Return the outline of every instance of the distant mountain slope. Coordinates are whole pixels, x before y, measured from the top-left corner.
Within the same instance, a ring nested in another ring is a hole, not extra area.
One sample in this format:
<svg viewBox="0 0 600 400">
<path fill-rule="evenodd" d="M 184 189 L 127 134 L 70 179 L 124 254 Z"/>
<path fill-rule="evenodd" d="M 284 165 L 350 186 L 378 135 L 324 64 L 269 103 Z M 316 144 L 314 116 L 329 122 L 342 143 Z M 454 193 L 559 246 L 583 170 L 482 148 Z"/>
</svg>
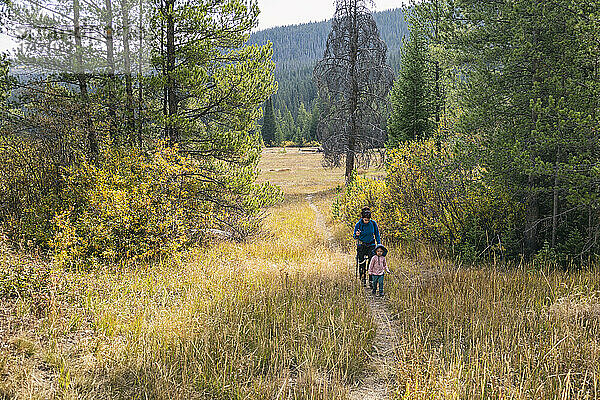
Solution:
<svg viewBox="0 0 600 400">
<path fill-rule="evenodd" d="M 295 119 L 301 102 L 308 108 L 312 105 L 316 96 L 316 90 L 312 81 L 312 73 L 315 63 L 323 56 L 327 38 L 331 29 L 331 21 L 318 22 L 272 28 L 254 33 L 249 40 L 250 44 L 264 44 L 272 41 L 274 51 L 273 58 L 277 66 L 275 75 L 279 83 L 279 90 L 274 99 L 274 107 L 283 113 L 285 108 L 289 109 Z M 380 35 L 388 47 L 388 58 L 393 69 L 397 71 L 403 36 L 409 33 L 402 9 L 396 9 L 373 13 Z"/>
</svg>

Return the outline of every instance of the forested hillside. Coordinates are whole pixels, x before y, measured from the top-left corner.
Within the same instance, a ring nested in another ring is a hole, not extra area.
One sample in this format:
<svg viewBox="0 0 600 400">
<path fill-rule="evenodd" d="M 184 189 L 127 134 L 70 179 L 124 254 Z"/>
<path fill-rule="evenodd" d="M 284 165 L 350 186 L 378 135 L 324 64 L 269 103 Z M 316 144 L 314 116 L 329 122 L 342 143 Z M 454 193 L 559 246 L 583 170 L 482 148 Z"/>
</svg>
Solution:
<svg viewBox="0 0 600 400">
<path fill-rule="evenodd" d="M 310 138 L 310 123 L 304 121 L 310 121 L 310 114 L 315 111 L 316 88 L 313 82 L 313 69 L 315 64 L 323 55 L 327 38 L 331 28 L 331 21 L 318 22 L 273 28 L 257 32 L 252 35 L 249 42 L 262 45 L 269 42 L 273 43 L 273 59 L 276 64 L 275 76 L 278 83 L 278 91 L 273 100 L 273 104 L 277 118 L 280 139 L 287 140 Z M 380 35 L 388 47 L 388 59 L 394 71 L 398 71 L 403 37 L 409 32 L 402 8 L 373 13 Z"/>
</svg>

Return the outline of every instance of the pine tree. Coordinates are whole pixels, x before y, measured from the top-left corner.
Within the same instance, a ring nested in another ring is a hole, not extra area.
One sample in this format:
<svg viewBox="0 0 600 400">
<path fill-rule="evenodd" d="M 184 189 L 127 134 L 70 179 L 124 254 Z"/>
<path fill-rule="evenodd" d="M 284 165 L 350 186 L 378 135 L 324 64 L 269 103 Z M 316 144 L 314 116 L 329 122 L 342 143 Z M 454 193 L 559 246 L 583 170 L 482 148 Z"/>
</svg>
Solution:
<svg viewBox="0 0 600 400">
<path fill-rule="evenodd" d="M 447 61 L 445 52 L 448 46 L 445 46 L 444 41 L 448 39 L 446 35 L 449 22 L 457 15 L 453 11 L 453 7 L 457 7 L 457 11 L 460 12 L 461 4 L 453 2 L 449 0 L 425 0 L 419 1 L 411 0 L 412 6 L 412 10 L 409 19 L 414 27 L 426 37 L 429 45 L 430 61 L 432 65 L 433 83 L 432 107 L 436 127 L 440 125 L 442 114 L 445 109 L 447 95 L 445 90 L 444 79 L 444 68 L 443 64 Z"/>
<path fill-rule="evenodd" d="M 264 143 L 268 146 L 276 145 L 278 141 L 277 140 L 277 129 L 274 111 L 273 107 L 272 98 L 270 97 L 265 103 L 264 111 L 263 124 L 261 131 Z"/>
<path fill-rule="evenodd" d="M 313 82 L 313 71 L 315 63 L 321 58 L 324 52 L 328 34 L 331 28 L 331 21 L 319 22 L 272 28 L 252 33 L 248 43 L 265 44 L 272 41 L 274 52 L 274 60 L 277 64 L 275 75 L 278 85 L 277 95 L 274 99 L 274 109 L 282 109 L 284 104 L 292 112 L 293 118 L 297 119 L 301 101 L 308 110 L 314 105 L 317 97 L 317 92 Z M 377 24 L 382 39 L 388 47 L 388 61 L 394 72 L 398 73 L 400 49 L 403 43 L 399 39 L 408 34 L 408 26 L 405 20 L 405 11 L 400 8 L 373 13 L 373 18 Z M 316 135 L 310 140 L 317 140 Z"/>
<path fill-rule="evenodd" d="M 520 251 L 532 256 L 547 242 L 554 250 L 574 256 L 592 253 L 598 249 L 599 217 L 599 181 L 596 170 L 600 162 L 600 143 L 596 131 L 600 116 L 598 101 L 600 84 L 598 80 L 600 53 L 597 43 L 599 34 L 594 16 L 600 12 L 600 2 L 560 0 L 549 2 L 523 0 L 507 3 L 485 3 L 475 0 L 464 0 L 454 14 L 456 19 L 448 31 L 447 47 L 452 51 L 462 113 L 460 129 L 477 137 L 481 145 L 476 149 L 487 183 L 507 190 L 524 211 L 524 223 L 517 228 L 521 234 Z"/>
<path fill-rule="evenodd" d="M 295 141 L 296 137 L 296 125 L 294 119 L 290 110 L 284 105 L 282 110 L 277 110 L 277 117 L 278 133 L 280 136 L 280 141 Z"/>
<path fill-rule="evenodd" d="M 8 119 L 8 115 L 4 115 L 6 108 L 6 101 L 9 95 L 9 64 L 7 58 L 5 54 L 0 53 L 0 128 L 2 128 L 4 124 L 4 121 Z"/>
<path fill-rule="evenodd" d="M 316 101 L 314 105 L 312 110 L 310 123 L 309 130 L 309 140 L 312 141 L 317 141 L 318 139 L 318 124 L 320 115 L 320 111 L 318 102 Z"/>
<path fill-rule="evenodd" d="M 134 96 L 132 70 L 132 53 L 138 50 L 138 68 L 140 72 L 147 61 L 143 49 L 146 45 L 142 37 L 147 25 L 145 8 L 149 0 L 76 0 L 60 2 L 51 1 L 15 0 L 10 3 L 10 33 L 20 44 L 15 53 L 15 66 L 39 73 L 41 77 L 52 76 L 53 81 L 61 82 L 71 89 L 73 101 L 88 107 L 92 119 L 107 122 L 102 124 L 86 123 L 85 128 L 88 132 L 90 153 L 97 153 L 106 136 L 112 138 L 112 143 L 131 144 L 135 142 L 141 146 L 141 140 L 132 138 L 136 120 L 141 127 L 143 99 L 138 96 L 138 114 L 134 114 Z M 139 40 L 137 47 L 131 40 L 131 16 L 138 19 L 135 32 Z M 142 80 L 143 71 L 137 79 Z"/>
<path fill-rule="evenodd" d="M 402 61 L 399 75 L 390 94 L 391 108 L 391 115 L 388 121 L 388 145 L 393 147 L 404 141 L 415 139 L 424 139 L 431 136 L 434 125 L 434 110 L 432 106 L 434 94 L 434 80 L 432 74 L 432 64 L 429 56 L 427 39 L 418 26 L 413 25 L 410 34 L 410 39 L 406 41 L 402 53 Z"/>
<path fill-rule="evenodd" d="M 161 0 L 155 9 L 152 21 L 153 41 L 153 63 L 154 73 L 151 80 L 152 87 L 161 97 L 153 110 L 162 126 L 163 137 L 185 154 L 195 157 L 201 167 L 204 186 L 200 188 L 216 213 L 223 213 L 255 211 L 260 207 L 260 197 L 256 194 L 254 184 L 261 146 L 257 122 L 262 115 L 261 107 L 276 90 L 271 46 L 245 45 L 250 31 L 256 24 L 259 11 L 255 1 L 224 0 L 189 2 L 178 0 Z"/>
<path fill-rule="evenodd" d="M 297 128 L 299 132 L 298 137 L 299 135 L 298 144 L 303 145 L 310 140 L 309 135 L 310 137 L 310 130 L 311 116 L 308 112 L 303 102 L 301 101 L 296 120 Z"/>
</svg>

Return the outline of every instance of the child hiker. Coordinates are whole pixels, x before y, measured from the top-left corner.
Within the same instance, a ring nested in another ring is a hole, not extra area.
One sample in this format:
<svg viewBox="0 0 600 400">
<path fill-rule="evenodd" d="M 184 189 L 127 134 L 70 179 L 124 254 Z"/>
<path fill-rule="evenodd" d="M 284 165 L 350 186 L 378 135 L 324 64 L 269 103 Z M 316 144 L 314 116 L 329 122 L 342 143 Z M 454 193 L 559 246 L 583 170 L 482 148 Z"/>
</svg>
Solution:
<svg viewBox="0 0 600 400">
<path fill-rule="evenodd" d="M 383 296 L 383 289 L 384 273 L 390 273 L 387 265 L 386 256 L 388 251 L 382 244 L 378 244 L 375 249 L 375 255 L 371 259 L 369 266 L 368 272 L 372 278 L 372 292 L 374 296 L 377 292 L 377 288 L 379 285 L 379 296 Z"/>
</svg>

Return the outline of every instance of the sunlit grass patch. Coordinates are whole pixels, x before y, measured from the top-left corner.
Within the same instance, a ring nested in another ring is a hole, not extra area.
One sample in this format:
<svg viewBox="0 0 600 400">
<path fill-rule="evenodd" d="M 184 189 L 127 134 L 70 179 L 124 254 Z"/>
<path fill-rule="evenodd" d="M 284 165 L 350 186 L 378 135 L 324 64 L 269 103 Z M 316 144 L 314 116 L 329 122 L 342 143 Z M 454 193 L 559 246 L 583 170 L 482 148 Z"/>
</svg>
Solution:
<svg viewBox="0 0 600 400">
<path fill-rule="evenodd" d="M 347 384 L 360 376 L 366 367 L 374 333 L 374 326 L 360 289 L 349 279 L 346 256 L 330 250 L 322 235 L 315 231 L 315 215 L 306 202 L 286 204 L 272 210 L 265 227 L 265 234 L 247 243 L 222 242 L 211 247 L 192 250 L 175 258 L 134 269 L 81 272 L 64 271 L 57 280 L 57 310 L 47 313 L 43 323 L 36 327 L 30 351 L 21 353 L 30 362 L 18 364 L 12 358 L 5 372 L 12 380 L 2 389 L 15 398 L 29 398 L 41 387 L 29 385 L 44 368 L 48 371 L 48 381 L 43 383 L 45 397 L 84 398 L 150 398 L 163 399 L 224 398 L 320 398 L 324 399 L 345 398 Z"/>
<path fill-rule="evenodd" d="M 424 399 L 435 398 L 506 398 L 525 399 L 556 398 L 575 399 L 598 398 L 600 394 L 600 322 L 598 318 L 598 295 L 600 288 L 600 273 L 593 269 L 577 271 L 531 270 L 516 267 L 503 270 L 492 266 L 461 268 L 431 257 L 426 260 L 403 260 L 392 255 L 390 262 L 397 269 L 388 286 L 389 305 L 397 321 L 399 358 L 397 388 L 398 398 Z"/>
<path fill-rule="evenodd" d="M 360 374 L 366 363 L 366 355 L 374 330 L 362 296 L 348 279 L 343 258 L 325 250 L 323 243 L 315 239 L 314 222 L 307 205 L 274 211 L 271 228 L 289 224 L 287 233 L 274 231 L 277 241 L 265 239 L 242 245 L 229 243 L 218 246 L 208 253 L 201 250 L 191 255 L 181 270 L 160 270 L 159 277 L 174 273 L 178 278 L 166 278 L 153 298 L 158 301 L 157 305 L 146 304 L 138 313 L 151 314 L 138 332 L 130 326 L 123 347 L 114 354 L 107 385 L 113 392 L 124 375 L 134 374 L 135 378 L 126 380 L 132 391 L 144 391 L 159 399 L 167 396 L 161 391 L 165 380 L 203 389 L 207 396 L 230 398 L 246 397 L 255 390 L 271 392 L 287 382 L 288 390 L 302 390 L 301 377 L 318 370 L 332 384 L 321 386 L 333 394 L 335 383 L 350 381 Z M 123 310 L 126 299 L 120 299 L 117 307 L 109 301 L 97 313 L 118 322 L 124 318 L 112 314 L 115 309 Z M 169 313 L 161 317 L 161 309 L 165 310 L 165 291 L 178 293 L 179 299 L 169 306 Z M 140 293 L 132 293 L 131 302 L 139 303 L 145 296 L 142 287 Z M 158 368 L 158 371 L 137 371 L 139 365 Z M 189 396 L 172 392 L 169 396 Z M 272 381 L 281 381 L 277 387 Z"/>
<path fill-rule="evenodd" d="M 328 190 L 336 186 L 344 183 L 344 173 L 342 168 L 323 168 L 323 153 L 309 153 L 297 148 L 271 148 L 264 150 L 259 164 L 260 172 L 259 182 L 267 181 L 281 187 L 286 196 L 305 195 Z"/>
<path fill-rule="evenodd" d="M 309 152 L 305 149 L 293 148 L 268 148 L 263 151 L 259 166 L 260 172 L 259 182 L 267 181 L 282 188 L 287 197 L 300 196 L 322 192 L 326 192 L 345 183 L 344 168 L 330 168 L 323 165 L 323 153 Z M 372 177 L 385 175 L 384 170 L 376 168 L 381 164 L 379 155 L 374 155 L 372 165 L 367 169 L 360 169 L 357 173 Z"/>
</svg>

